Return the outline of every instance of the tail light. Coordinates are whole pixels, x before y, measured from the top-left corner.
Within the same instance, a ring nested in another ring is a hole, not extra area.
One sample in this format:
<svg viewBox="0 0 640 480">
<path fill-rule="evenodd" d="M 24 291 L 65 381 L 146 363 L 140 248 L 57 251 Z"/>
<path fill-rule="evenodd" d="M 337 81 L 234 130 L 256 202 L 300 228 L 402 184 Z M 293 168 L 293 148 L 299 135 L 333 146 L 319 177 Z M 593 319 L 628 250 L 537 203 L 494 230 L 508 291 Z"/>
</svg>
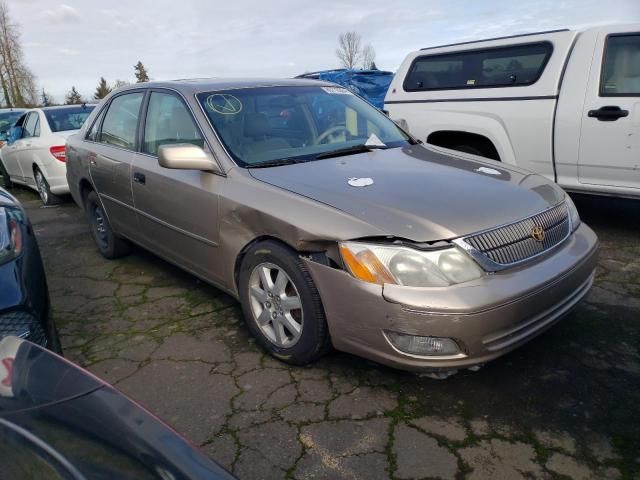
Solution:
<svg viewBox="0 0 640 480">
<path fill-rule="evenodd" d="M 53 157 L 62 162 L 66 162 L 66 156 L 65 147 L 64 145 L 62 146 L 54 146 L 49 148 L 50 152 L 53 156 Z"/>
</svg>

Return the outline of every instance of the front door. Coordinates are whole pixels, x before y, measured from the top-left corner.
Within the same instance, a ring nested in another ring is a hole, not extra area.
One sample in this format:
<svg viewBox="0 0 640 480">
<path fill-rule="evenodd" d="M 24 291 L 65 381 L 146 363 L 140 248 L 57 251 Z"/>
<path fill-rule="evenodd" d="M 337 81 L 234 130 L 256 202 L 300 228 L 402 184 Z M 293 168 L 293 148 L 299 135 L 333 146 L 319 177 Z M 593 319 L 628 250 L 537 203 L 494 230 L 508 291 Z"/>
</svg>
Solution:
<svg viewBox="0 0 640 480">
<path fill-rule="evenodd" d="M 597 41 L 583 110 L 578 171 L 580 182 L 586 184 L 632 188 L 640 188 L 640 32 L 628 32 L 621 28 L 613 28 L 607 33 L 601 33 Z"/>
<path fill-rule="evenodd" d="M 132 172 L 132 186 L 135 206 L 138 212 L 142 244 L 203 278 L 213 281 L 219 280 L 216 267 L 218 255 L 218 200 L 217 193 L 224 178 L 209 172 L 163 168 L 158 163 L 157 155 L 159 146 L 168 144 L 191 143 L 206 149 L 202 134 L 187 106 L 179 96 L 167 91 L 152 91 L 149 98 L 141 152 L 135 156 Z"/>
<path fill-rule="evenodd" d="M 134 208 L 131 187 L 131 165 L 137 146 L 137 127 L 144 94 L 142 90 L 116 96 L 112 99 L 105 114 L 100 114 L 87 135 L 89 148 L 90 170 L 92 180 L 114 231 L 136 240 L 138 235 L 137 218 Z"/>
</svg>

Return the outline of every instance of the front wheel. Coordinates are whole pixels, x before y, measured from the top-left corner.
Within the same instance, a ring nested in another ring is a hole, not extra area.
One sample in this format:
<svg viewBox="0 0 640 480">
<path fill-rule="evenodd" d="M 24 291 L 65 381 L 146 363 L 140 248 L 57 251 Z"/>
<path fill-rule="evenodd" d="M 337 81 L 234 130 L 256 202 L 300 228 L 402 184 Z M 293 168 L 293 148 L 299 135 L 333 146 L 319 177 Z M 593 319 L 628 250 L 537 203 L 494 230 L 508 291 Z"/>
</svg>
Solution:
<svg viewBox="0 0 640 480">
<path fill-rule="evenodd" d="M 265 241 L 254 245 L 247 253 L 242 262 L 239 274 L 239 282 L 240 298 L 246 325 L 259 344 L 273 356 L 285 362 L 296 365 L 303 365 L 315 361 L 330 349 L 331 344 L 323 307 L 319 294 L 304 263 L 295 252 L 274 241 Z"/>
<path fill-rule="evenodd" d="M 34 177 L 37 189 L 42 201 L 44 205 L 54 205 L 62 202 L 62 198 L 56 195 L 51 192 L 50 187 L 46 179 L 40 169 L 34 166 Z"/>
<path fill-rule="evenodd" d="M 96 193 L 92 190 L 87 196 L 85 204 L 88 218 L 93 236 L 100 253 L 107 259 L 113 259 L 121 257 L 129 253 L 130 249 L 130 245 L 126 240 L 119 237 L 112 231 L 110 224 Z"/>
</svg>

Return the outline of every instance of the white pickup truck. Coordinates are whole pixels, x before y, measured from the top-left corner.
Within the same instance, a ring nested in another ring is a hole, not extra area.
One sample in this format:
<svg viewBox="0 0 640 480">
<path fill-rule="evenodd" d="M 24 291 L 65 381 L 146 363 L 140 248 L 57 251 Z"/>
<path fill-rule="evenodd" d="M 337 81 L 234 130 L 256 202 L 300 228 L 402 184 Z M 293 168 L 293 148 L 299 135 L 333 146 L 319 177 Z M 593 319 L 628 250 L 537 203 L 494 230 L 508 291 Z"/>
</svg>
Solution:
<svg viewBox="0 0 640 480">
<path fill-rule="evenodd" d="M 559 30 L 428 48 L 410 53 L 399 69 L 386 95 L 385 108 L 393 119 L 406 125 L 412 134 L 426 143 L 483 156 L 529 169 L 555 181 L 568 190 L 640 198 L 640 24 L 597 27 L 579 31 Z"/>
</svg>

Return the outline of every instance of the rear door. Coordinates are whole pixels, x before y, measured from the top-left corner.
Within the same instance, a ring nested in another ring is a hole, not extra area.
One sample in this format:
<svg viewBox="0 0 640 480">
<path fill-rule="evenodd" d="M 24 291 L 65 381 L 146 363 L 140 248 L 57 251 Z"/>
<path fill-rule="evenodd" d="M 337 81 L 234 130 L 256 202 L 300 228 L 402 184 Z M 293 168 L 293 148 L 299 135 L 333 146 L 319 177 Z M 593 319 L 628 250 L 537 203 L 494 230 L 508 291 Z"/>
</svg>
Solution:
<svg viewBox="0 0 640 480">
<path fill-rule="evenodd" d="M 99 115 L 86 136 L 92 181 L 107 213 L 110 222 L 115 231 L 133 239 L 138 239 L 137 217 L 134 210 L 131 186 L 131 164 L 137 148 L 137 131 L 141 108 L 145 93 L 143 89 L 117 95 L 111 100 L 105 112 Z"/>
<path fill-rule="evenodd" d="M 623 28 L 614 28 L 600 33 L 597 40 L 583 109 L 578 172 L 580 182 L 586 184 L 632 188 L 640 188 L 640 31 L 627 31 Z"/>
<path fill-rule="evenodd" d="M 143 139 L 140 151 L 135 157 L 132 174 L 133 182 L 132 187 L 135 206 L 139 214 L 139 220 L 142 244 L 194 273 L 211 280 L 216 280 L 216 260 L 218 256 L 218 200 L 217 191 L 225 178 L 212 173 L 195 170 L 166 169 L 160 166 L 157 158 L 158 148 L 162 145 L 184 143 L 194 144 L 208 150 L 201 132 L 189 108 L 180 96 L 169 90 L 153 90 L 150 94 L 143 129 Z"/>
</svg>

